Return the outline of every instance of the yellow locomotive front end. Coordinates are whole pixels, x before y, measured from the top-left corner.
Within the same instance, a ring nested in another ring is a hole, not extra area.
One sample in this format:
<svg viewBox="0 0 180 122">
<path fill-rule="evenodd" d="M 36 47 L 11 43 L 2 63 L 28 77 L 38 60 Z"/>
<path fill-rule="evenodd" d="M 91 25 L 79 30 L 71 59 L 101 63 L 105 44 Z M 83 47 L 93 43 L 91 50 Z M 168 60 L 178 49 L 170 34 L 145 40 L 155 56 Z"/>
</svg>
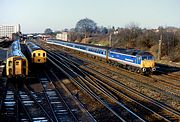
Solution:
<svg viewBox="0 0 180 122">
<path fill-rule="evenodd" d="M 153 60 L 143 60 L 141 64 L 142 67 L 147 68 L 151 68 L 155 67 L 155 61 Z"/>
<path fill-rule="evenodd" d="M 5 61 L 7 61 L 6 64 L 6 73 L 7 77 L 24 77 L 28 75 L 28 64 L 27 59 L 22 57 L 16 56 L 12 57 L 10 57 Z"/>
<path fill-rule="evenodd" d="M 155 65 L 155 61 L 152 55 L 148 55 L 146 56 L 142 56 L 141 65 L 141 67 L 143 71 L 144 72 L 148 71 L 153 72 L 156 70 Z"/>
<path fill-rule="evenodd" d="M 42 63 L 40 64 L 46 63 L 46 56 L 47 58 L 46 53 L 44 50 L 35 50 L 34 52 L 33 50 L 32 57 L 32 62 L 35 63 Z"/>
<path fill-rule="evenodd" d="M 14 71 L 13 68 L 13 57 L 11 57 L 7 59 L 6 62 L 6 76 L 11 77 L 9 76 L 13 76 L 14 72 L 12 71 Z"/>
</svg>

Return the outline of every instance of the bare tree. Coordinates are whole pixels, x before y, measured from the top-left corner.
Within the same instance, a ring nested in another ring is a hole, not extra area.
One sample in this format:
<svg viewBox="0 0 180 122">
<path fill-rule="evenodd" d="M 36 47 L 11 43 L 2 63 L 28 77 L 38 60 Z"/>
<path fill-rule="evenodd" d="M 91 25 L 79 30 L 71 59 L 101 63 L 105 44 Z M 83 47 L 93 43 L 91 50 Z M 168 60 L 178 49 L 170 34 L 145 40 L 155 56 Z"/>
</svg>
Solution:
<svg viewBox="0 0 180 122">
<path fill-rule="evenodd" d="M 45 29 L 44 33 L 47 34 L 52 34 L 53 33 L 52 29 L 48 28 L 46 29 Z"/>
<path fill-rule="evenodd" d="M 97 27 L 96 23 L 92 20 L 87 18 L 83 19 L 81 19 L 81 20 L 77 22 L 75 29 L 76 31 L 84 34 L 86 39 L 87 36 L 88 38 L 89 36 L 89 35 L 95 32 L 97 28 Z"/>
</svg>

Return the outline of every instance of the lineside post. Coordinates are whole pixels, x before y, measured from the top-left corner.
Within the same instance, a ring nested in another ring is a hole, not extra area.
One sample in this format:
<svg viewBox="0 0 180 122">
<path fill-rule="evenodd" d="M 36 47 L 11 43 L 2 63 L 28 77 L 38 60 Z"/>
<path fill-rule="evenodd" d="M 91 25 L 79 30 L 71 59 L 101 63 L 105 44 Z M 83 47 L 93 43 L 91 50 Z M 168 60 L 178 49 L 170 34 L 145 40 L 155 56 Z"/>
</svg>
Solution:
<svg viewBox="0 0 180 122">
<path fill-rule="evenodd" d="M 161 60 L 161 52 L 162 40 L 162 36 L 161 34 L 159 42 L 158 55 L 158 60 Z"/>
</svg>

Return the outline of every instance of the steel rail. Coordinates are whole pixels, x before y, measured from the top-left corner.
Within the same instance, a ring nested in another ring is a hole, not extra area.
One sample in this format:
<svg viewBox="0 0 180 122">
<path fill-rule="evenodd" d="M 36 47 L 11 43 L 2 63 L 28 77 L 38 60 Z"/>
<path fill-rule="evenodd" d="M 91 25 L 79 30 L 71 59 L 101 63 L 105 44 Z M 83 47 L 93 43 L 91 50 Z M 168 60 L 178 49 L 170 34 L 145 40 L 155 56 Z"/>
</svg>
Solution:
<svg viewBox="0 0 180 122">
<path fill-rule="evenodd" d="M 47 91 L 42 82 L 43 81 L 38 80 L 40 81 L 40 83 L 42 86 L 44 90 L 43 93 L 44 94 L 48 104 L 52 113 L 55 120 L 56 121 L 58 121 L 58 119 L 56 115 L 50 102 L 50 100 L 46 92 L 47 92 Z M 39 79 L 39 77 L 37 78 Z"/>
<path fill-rule="evenodd" d="M 180 112 L 176 110 L 175 110 L 172 108 L 171 108 L 168 106 L 156 101 L 156 100 L 153 99 L 141 93 L 140 93 L 137 91 L 133 89 L 128 87 L 121 83 L 107 76 L 105 76 L 101 73 L 97 71 L 94 71 L 94 72 L 102 77 L 105 77 L 103 78 L 107 79 L 112 82 L 122 87 L 123 87 L 128 90 L 133 94 L 141 96 L 141 97 L 146 99 L 151 103 L 159 107 L 168 111 L 169 112 L 174 114 L 175 115 L 180 117 Z"/>
<path fill-rule="evenodd" d="M 34 97 L 29 89 L 25 86 L 24 85 L 25 89 L 24 87 L 24 92 L 27 93 L 25 94 L 30 96 L 30 97 L 35 103 L 39 108 L 40 106 L 40 108 L 45 115 L 49 121 L 53 122 L 53 121 L 47 112 L 43 107 L 36 99 L 35 97 L 34 99 Z M 24 106 L 26 109 L 28 109 L 26 107 Z M 32 118 L 32 117 L 30 114 L 31 118 Z M 19 99 L 21 100 L 21 98 Z M 19 97 L 20 97 L 20 96 L 19 95 Z M 22 102 L 23 101 L 21 101 L 21 102 Z M 29 110 L 27 110 L 27 111 L 28 111 Z"/>
<path fill-rule="evenodd" d="M 123 93 L 119 91 L 112 87 L 110 88 L 114 90 L 112 91 L 117 91 L 115 92 L 123 95 L 127 97 L 132 101 L 138 104 L 142 107 L 151 112 L 164 119 L 165 120 L 170 122 L 172 120 L 169 120 L 163 116 L 154 111 L 147 107 L 143 105 L 137 101 L 131 98 L 127 95 L 126 95 Z M 85 71 L 82 71 L 81 69 L 74 65 L 72 64 L 74 63 L 70 62 L 72 61 L 63 56 L 63 58 L 65 58 L 66 59 L 68 64 L 71 65 L 72 65 L 82 72 L 84 75 L 89 76 L 90 74 Z M 110 87 L 110 86 L 99 80 L 93 76 L 90 77 L 94 77 L 92 78 L 96 79 L 96 81 L 100 82 L 100 83 L 105 85 L 106 87 Z M 60 54 L 59 56 L 61 56 Z M 92 79 L 91 81 L 93 81 Z"/>
<path fill-rule="evenodd" d="M 76 122 L 78 122 L 78 120 L 74 114 L 71 110 L 70 108 L 62 96 L 57 89 L 54 84 L 50 84 L 52 85 L 54 85 L 52 86 L 56 89 L 53 89 L 59 97 L 61 99 L 61 103 L 62 101 L 63 103 L 73 118 Z M 47 91 L 44 85 L 46 85 L 42 83 L 42 80 L 41 83 L 43 87 L 44 91 Z M 47 94 L 47 93 L 45 93 L 47 98 L 50 104 L 50 102 L 49 98 Z M 49 81 L 49 78 L 47 74 L 45 72 L 45 74 Z M 58 120 L 55 113 L 53 112 L 57 120 L 58 122 Z M 53 111 L 53 108 L 51 104 L 50 105 Z"/>
<path fill-rule="evenodd" d="M 114 101 L 116 101 L 114 102 L 123 108 L 136 117 L 140 120 L 142 121 L 146 121 L 144 120 L 133 112 L 131 110 L 126 107 L 121 103 L 107 94 L 104 93 L 105 95 Z M 54 58 L 54 60 L 58 61 L 57 60 L 57 58 L 56 60 L 53 56 L 50 57 Z M 74 72 L 72 69 L 70 70 Z M 64 65 L 63 63 L 62 65 Z M 76 73 L 76 75 L 77 75 L 77 74 Z M 103 92 L 102 91 L 102 93 L 103 93 Z"/>
<path fill-rule="evenodd" d="M 88 120 L 91 121 L 96 122 L 96 121 L 93 116 L 88 112 L 90 111 L 87 111 L 84 107 L 78 100 L 78 99 L 73 96 L 69 90 L 70 89 L 66 89 L 68 88 L 61 82 L 58 82 L 60 85 L 70 97 L 73 101 L 75 101 L 76 104 L 79 108 L 85 115 L 86 116 L 90 119 Z M 60 80 L 56 74 L 51 70 L 50 72 L 54 77 L 57 81 L 61 81 Z M 57 84 L 51 80 L 52 79 L 48 76 L 50 75 L 46 73 L 50 80 L 54 85 L 55 86 L 58 88 L 59 88 Z"/>
<path fill-rule="evenodd" d="M 87 93 L 90 97 L 93 97 L 97 100 L 109 110 L 121 120 L 121 121 L 126 122 L 125 119 L 124 119 L 120 116 L 118 115 L 120 114 L 118 114 L 110 107 L 105 103 L 103 102 L 105 101 L 103 101 L 98 97 L 94 94 L 93 94 L 83 86 L 77 81 L 75 80 L 77 79 L 75 79 L 65 71 L 58 65 L 55 63 L 50 59 L 49 58 L 48 56 L 48 60 L 52 63 L 59 69 L 67 76 L 71 79 L 71 81 L 75 84 L 81 89 Z"/>
<path fill-rule="evenodd" d="M 129 87 L 128 87 L 121 83 L 107 76 L 106 76 L 103 74 L 99 72 L 94 70 L 94 69 L 88 67 L 88 68 L 85 66 L 81 66 L 85 68 L 85 69 L 89 69 L 94 71 L 95 73 L 93 74 L 101 74 L 99 75 L 103 77 L 104 75 L 104 78 L 109 80 L 117 84 L 118 85 L 119 85 L 125 88 L 125 89 L 129 89 L 127 90 L 131 91 L 131 93 L 135 94 L 135 93 L 140 96 L 147 99 L 147 100 L 151 101 L 151 103 L 161 108 L 163 108 L 167 110 L 168 112 L 172 113 L 172 111 L 174 115 L 175 113 L 175 115 L 180 117 L 180 112 L 172 108 L 171 108 L 168 106 L 164 104 L 160 103 L 153 99 L 149 97 L 144 95 L 145 94 L 140 93 L 137 91 Z M 77 65 L 80 65 L 76 62 L 73 62 L 71 59 L 71 63 L 73 63 Z M 70 60 L 66 57 L 63 58 L 67 58 L 65 59 Z"/>
</svg>

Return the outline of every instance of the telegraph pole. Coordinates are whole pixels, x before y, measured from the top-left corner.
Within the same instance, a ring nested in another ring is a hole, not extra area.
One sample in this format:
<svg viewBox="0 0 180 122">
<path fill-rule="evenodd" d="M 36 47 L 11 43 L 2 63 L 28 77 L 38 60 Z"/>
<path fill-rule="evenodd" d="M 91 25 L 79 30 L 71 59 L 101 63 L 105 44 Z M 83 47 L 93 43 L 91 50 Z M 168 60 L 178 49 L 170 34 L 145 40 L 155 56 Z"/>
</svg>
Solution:
<svg viewBox="0 0 180 122">
<path fill-rule="evenodd" d="M 112 47 L 112 34 L 110 32 L 109 39 L 109 46 Z"/>
<path fill-rule="evenodd" d="M 161 60 L 161 52 L 162 40 L 162 35 L 161 33 L 159 42 L 158 55 L 158 60 Z"/>
</svg>

